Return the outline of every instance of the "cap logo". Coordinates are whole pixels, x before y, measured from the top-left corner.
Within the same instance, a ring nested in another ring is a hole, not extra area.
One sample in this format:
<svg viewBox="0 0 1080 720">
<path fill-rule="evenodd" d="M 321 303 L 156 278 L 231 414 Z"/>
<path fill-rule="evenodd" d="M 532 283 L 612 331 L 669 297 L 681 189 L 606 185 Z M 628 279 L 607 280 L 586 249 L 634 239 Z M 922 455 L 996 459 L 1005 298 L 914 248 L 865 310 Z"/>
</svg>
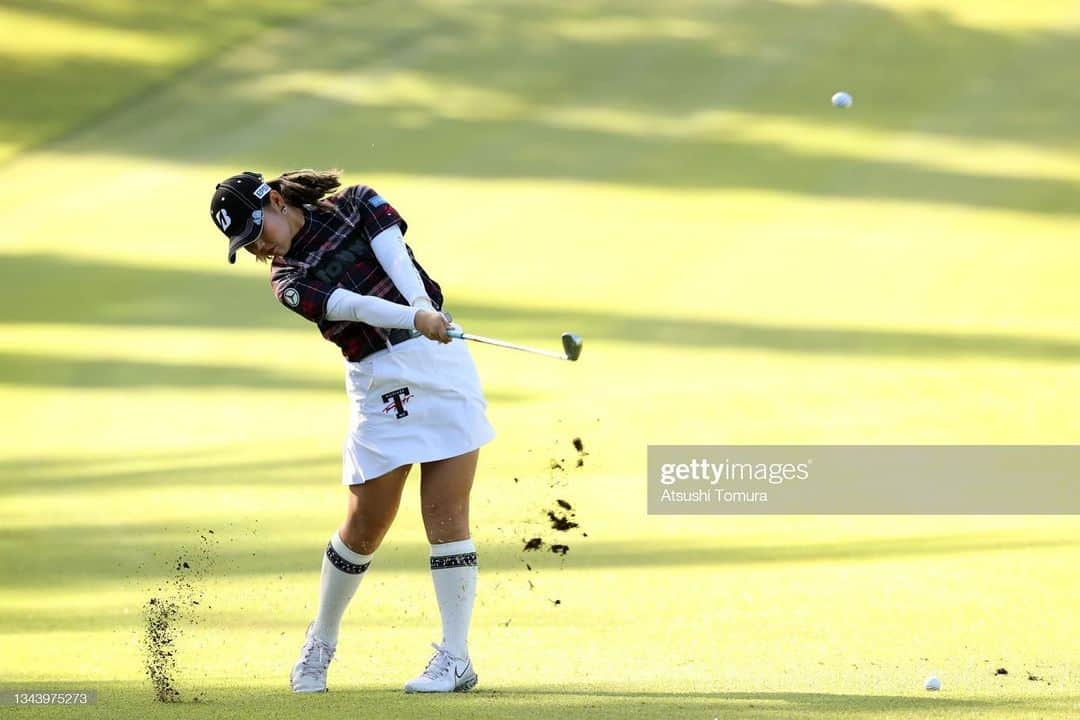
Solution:
<svg viewBox="0 0 1080 720">
<path fill-rule="evenodd" d="M 259 187 L 255 189 L 254 194 L 257 199 L 261 200 L 269 193 L 271 189 L 269 185 L 263 182 Z"/>
<path fill-rule="evenodd" d="M 252 212 L 251 217 L 252 223 L 256 225 L 261 225 L 263 220 L 263 214 L 262 210 L 256 210 Z"/>
<path fill-rule="evenodd" d="M 215 215 L 215 220 L 223 232 L 227 231 L 232 222 L 232 221 L 225 208 L 220 208 Z"/>
<path fill-rule="evenodd" d="M 295 309 L 299 304 L 300 298 L 297 289 L 289 287 L 283 293 L 283 299 L 286 305 Z"/>
</svg>

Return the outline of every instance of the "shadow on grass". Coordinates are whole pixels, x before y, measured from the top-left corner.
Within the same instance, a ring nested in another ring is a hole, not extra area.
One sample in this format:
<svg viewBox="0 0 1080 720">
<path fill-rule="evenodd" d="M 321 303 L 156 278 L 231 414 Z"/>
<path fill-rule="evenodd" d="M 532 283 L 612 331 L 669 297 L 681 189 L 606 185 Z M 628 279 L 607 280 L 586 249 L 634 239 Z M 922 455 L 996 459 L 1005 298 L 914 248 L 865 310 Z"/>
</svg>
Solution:
<svg viewBox="0 0 1080 720">
<path fill-rule="evenodd" d="M 122 108 L 159 92 L 231 39 L 245 38 L 325 4 L 316 0 L 250 0 L 232 4 L 228 13 L 205 1 L 139 3 L 5 0 L 4 11 L 44 23 L 38 32 L 51 35 L 49 43 L 35 43 L 33 52 L 0 50 L 0 61 L 5 69 L 2 81 L 5 94 L 22 99 L 17 108 L 9 103 L 0 108 L 0 129 L 6 142 L 25 152 L 89 126 Z M 98 51 L 103 34 L 114 34 L 119 51 Z M 125 50 L 124 45 L 133 42 L 144 51 Z M 83 47 L 82 35 L 89 35 L 92 40 Z"/>
<path fill-rule="evenodd" d="M 295 537 L 295 528 L 305 526 L 304 518 L 296 514 L 287 527 L 273 521 L 239 517 L 231 522 L 208 521 L 200 526 L 129 523 L 121 525 L 70 524 L 0 529 L 0 556 L 6 557 L 5 586 L 15 589 L 107 585 L 117 582 L 140 584 L 159 582 L 174 575 L 177 558 L 202 558 L 201 547 L 209 547 L 212 560 L 210 567 L 191 567 L 191 571 L 227 577 L 274 576 L 290 573 L 316 573 L 325 541 L 313 533 L 311 542 L 300 544 L 281 537 Z M 999 532 L 855 539 L 841 542 L 785 544 L 726 545 L 724 539 L 713 543 L 622 540 L 613 541 L 567 536 L 571 552 L 563 558 L 542 552 L 522 552 L 524 541 L 535 532 L 535 528 L 514 539 L 515 528 L 495 528 L 497 537 L 510 533 L 510 541 L 485 542 L 481 551 L 483 568 L 495 572 L 522 570 L 527 561 L 536 569 L 590 570 L 632 568 L 767 566 L 827 562 L 874 562 L 894 559 L 1080 547 L 1080 538 L 1034 538 Z M 392 531 L 378 555 L 379 572 L 397 573 L 428 572 L 429 545 L 423 538 L 398 539 Z M 79 538 L 79 563 L 69 563 L 69 547 L 49 541 L 57 537 Z M 214 495 L 207 494 L 204 502 L 214 503 Z M 480 538 L 491 529 L 478 528 Z"/>
<path fill-rule="evenodd" d="M 196 389 L 239 388 L 262 390 L 273 393 L 301 391 L 335 393 L 345 402 L 344 371 L 338 366 L 328 364 L 326 373 L 321 376 L 306 372 L 285 372 L 235 365 L 134 361 L 112 358 L 69 358 L 33 353 L 0 353 L 0 386 L 83 388 L 192 388 Z M 527 401 L 531 396 L 525 393 L 503 390 L 487 390 L 484 397 L 491 403 L 510 404 Z M 207 467 L 208 472 L 221 468 Z M 314 350 L 324 349 L 316 344 Z"/>
<path fill-rule="evenodd" d="M 339 377 L 312 378 L 309 373 L 288 373 L 250 367 L 196 363 L 168 363 L 114 359 L 67 358 L 44 354 L 0 352 L 0 386 L 7 384 L 28 387 L 111 388 L 178 387 L 221 388 L 227 387 L 263 389 L 274 391 L 303 390 L 343 391 L 343 380 Z"/>
<path fill-rule="evenodd" d="M 751 0 L 705 5 L 682 0 L 672 5 L 591 0 L 554 12 L 548 3 L 396 4 L 380 13 L 380 33 L 369 33 L 371 6 L 345 4 L 221 59 L 57 146 L 61 152 L 162 158 L 172 162 L 275 168 L 340 164 L 369 173 L 448 177 L 565 179 L 660 187 L 748 188 L 823 196 L 896 199 L 1055 214 L 1076 214 L 1077 182 L 1029 175 L 977 174 L 799 148 L 797 130 L 782 141 L 738 136 L 759 118 L 805 122 L 807 135 L 840 122 L 827 100 L 840 76 L 860 100 L 842 119 L 847 127 L 1014 142 L 1072 149 L 1075 137 L 1071 119 L 1080 103 L 1080 92 L 1051 71 L 1080 64 L 1077 34 L 1060 29 L 1008 32 L 964 25 L 941 11 L 899 12 L 864 2 L 797 3 Z M 695 117 L 727 112 L 746 115 L 733 124 L 697 128 Z M 81 7 L 37 9 L 39 4 L 18 0 L 24 11 L 87 16 Z"/>
<path fill-rule="evenodd" d="M 150 326 L 282 329 L 305 329 L 317 338 L 318 328 L 285 309 L 272 294 L 268 280 L 226 274 L 154 267 L 141 267 L 91 260 L 78 260 L 50 254 L 4 255 L 0 266 L 0 282 L 19 303 L 4 303 L 0 308 L 0 324 L 19 323 L 97 324 L 111 326 Z"/>
<path fill-rule="evenodd" d="M 887 356 L 936 359 L 968 357 L 1021 361 L 1075 362 L 1080 359 L 1080 341 L 988 333 L 953 333 L 929 331 L 815 327 L 737 321 L 685 319 L 660 315 L 634 315 L 611 313 L 503 308 L 458 303 L 455 317 L 464 324 L 483 328 L 483 334 L 515 336 L 526 328 L 530 337 L 546 336 L 556 338 L 563 332 L 572 329 L 588 341 L 593 338 L 621 343 L 679 347 L 744 349 L 803 355 Z"/>
<path fill-rule="evenodd" d="M 175 458 L 169 461 L 133 460 L 134 467 L 122 460 L 88 461 L 15 460 L 0 462 L 0 495 L 43 494 L 61 494 L 76 489 L 91 487 L 100 492 L 118 489 L 136 489 L 156 486 L 164 482 L 171 487 L 187 487 L 241 485 L 252 488 L 270 486 L 293 486 L 306 479 L 324 486 L 328 479 L 332 481 L 340 476 L 341 457 L 334 453 L 280 459 L 238 462 L 227 458 L 197 462 L 177 463 Z"/>
<path fill-rule="evenodd" d="M 1001 334 L 790 326 L 738 321 L 683 319 L 675 317 L 558 309 L 515 308 L 454 300 L 451 294 L 446 306 L 463 326 L 483 335 L 516 339 L 558 336 L 569 329 L 582 335 L 585 339 L 670 347 L 743 349 L 810 355 L 892 356 L 937 359 L 970 357 L 1008 360 L 1073 363 L 1080 359 L 1080 341 Z M 21 302 L 0 305 L 0 323 L 72 323 L 85 325 L 303 329 L 312 334 L 313 349 L 320 338 L 313 325 L 287 311 L 274 299 L 264 281 L 232 275 L 78 260 L 45 254 L 5 256 L 0 264 L 0 284 Z M 215 377 L 214 368 L 129 364 L 130 373 L 112 371 L 106 363 L 41 359 L 33 355 L 0 357 L 0 379 L 17 384 L 21 377 L 33 385 L 35 377 L 49 378 L 58 383 L 148 383 L 157 375 L 164 384 L 238 384 L 244 386 L 277 380 L 277 375 L 225 369 Z M 328 359 L 337 351 L 326 345 Z M 324 388 L 322 383 L 297 379 Z"/>
<path fill-rule="evenodd" d="M 1057 694 L 1053 697 L 954 698 L 947 695 L 921 696 L 768 691 L 759 692 L 681 691 L 673 681 L 671 691 L 659 692 L 546 685 L 493 687 L 482 685 L 473 692 L 448 696 L 405 695 L 396 685 L 336 685 L 330 693 L 297 697 L 276 684 L 224 685 L 209 682 L 182 692 L 188 702 L 164 705 L 152 701 L 149 686 L 136 682 L 87 682 L 72 680 L 63 684 L 97 691 L 97 705 L 79 708 L 79 717 L 140 718 L 177 717 L 197 710 L 205 717 L 272 717 L 337 718 L 354 715 L 358 707 L 365 708 L 365 714 L 383 719 L 430 717 L 583 719 L 612 718 L 649 718 L 719 717 L 749 720 L 867 718 L 954 717 L 1000 718 L 1022 716 L 1064 720 L 1075 706 L 1076 695 Z M 27 689 L 55 690 L 55 686 L 28 684 Z M 189 701 L 197 693 L 200 702 Z"/>
</svg>

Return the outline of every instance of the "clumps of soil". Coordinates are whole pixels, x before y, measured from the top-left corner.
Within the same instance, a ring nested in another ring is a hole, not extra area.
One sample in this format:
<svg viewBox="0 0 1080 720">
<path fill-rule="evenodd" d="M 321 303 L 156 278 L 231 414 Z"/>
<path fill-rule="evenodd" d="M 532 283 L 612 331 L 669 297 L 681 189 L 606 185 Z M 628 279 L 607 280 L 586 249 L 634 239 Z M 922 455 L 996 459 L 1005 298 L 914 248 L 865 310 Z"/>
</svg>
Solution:
<svg viewBox="0 0 1080 720">
<path fill-rule="evenodd" d="M 155 699 L 160 702 L 180 702 L 180 696 L 173 683 L 176 670 L 175 641 L 179 630 L 180 608 L 175 601 L 151 596 L 146 605 L 145 610 L 146 621 L 144 638 L 145 662 L 145 669 L 154 691 Z"/>
<path fill-rule="evenodd" d="M 568 531 L 579 526 L 579 524 L 568 519 L 574 514 L 557 516 L 553 510 L 548 510 L 546 514 L 550 521 L 552 529 L 563 532 Z"/>
<path fill-rule="evenodd" d="M 554 501 L 557 508 L 546 509 L 544 512 L 550 524 L 550 528 L 558 532 L 565 533 L 579 527 L 571 502 L 562 498 L 558 498 Z M 583 457 L 588 454 L 584 449 L 584 443 L 580 437 L 575 436 L 571 440 L 571 444 L 578 455 L 577 462 L 577 467 L 583 467 Z M 565 556 L 569 551 L 569 545 L 565 541 L 558 543 L 551 543 L 547 545 L 551 552 L 558 555 Z M 525 541 L 524 550 L 540 550 L 546 545 L 545 541 L 537 536 Z M 549 461 L 551 470 L 566 473 L 565 466 L 566 458 L 557 459 L 553 458 Z M 554 477 L 553 471 L 552 483 L 548 486 L 553 488 L 557 484 L 561 484 Z M 582 532 L 582 537 L 587 537 L 586 533 Z"/>
<path fill-rule="evenodd" d="M 201 607 L 204 593 L 200 584 L 213 568 L 214 562 L 213 546 L 216 540 L 200 533 L 200 543 L 193 549 L 182 547 L 173 565 L 175 573 L 163 582 L 147 601 L 144 607 L 145 622 L 143 640 L 145 670 L 157 701 L 171 703 L 183 701 L 176 685 L 177 669 L 177 642 L 184 634 L 185 628 L 200 623 L 196 609 Z M 200 698 L 195 696 L 192 701 L 199 702 Z M 213 535 L 214 531 L 209 529 L 208 534 Z"/>
<path fill-rule="evenodd" d="M 1021 673 L 1029 682 L 1045 682 L 1046 685 L 1051 685 L 1052 683 L 1046 680 L 1045 677 L 1038 675 L 1031 671 L 1026 669 Z M 1010 672 L 1004 667 L 999 667 L 994 670 L 994 676 L 1009 676 Z M 989 663 L 989 660 L 982 661 Z"/>
<path fill-rule="evenodd" d="M 547 510 L 546 515 L 550 523 L 551 529 L 561 532 L 566 532 L 579 527 L 579 523 L 575 522 L 572 518 L 576 517 L 569 502 L 562 499 L 556 499 L 556 505 L 567 513 L 559 515 L 554 509 Z M 567 543 L 546 543 L 542 537 L 535 536 L 525 540 L 522 548 L 523 552 L 542 550 L 546 545 L 553 554 L 564 556 L 571 550 Z"/>
<path fill-rule="evenodd" d="M 584 444 L 580 437 L 573 437 L 572 443 L 578 455 L 576 462 L 576 467 L 579 468 L 584 466 L 584 457 L 588 455 L 588 453 L 584 451 Z"/>
<path fill-rule="evenodd" d="M 574 531 L 579 532 L 582 537 L 588 537 L 587 533 L 581 531 L 573 503 L 563 497 L 557 497 L 552 500 L 552 505 L 541 510 L 541 514 L 545 519 L 545 530 L 540 530 L 535 527 L 536 520 L 527 521 L 527 526 L 532 526 L 528 534 L 521 536 L 522 553 L 547 551 L 564 559 L 570 551 L 571 547 L 565 534 Z M 554 454 L 548 459 L 549 479 L 549 488 L 565 488 L 573 474 L 567 471 L 567 457 L 559 457 Z M 588 455 L 581 437 L 573 437 L 570 441 L 577 455 L 576 467 L 581 468 L 584 464 L 583 458 Z M 543 571 L 543 564 L 535 568 L 533 564 L 526 562 L 524 556 L 520 559 L 529 572 Z M 525 481 L 529 478 L 514 476 L 514 484 Z M 528 584 L 530 591 L 539 587 L 529 578 Z M 548 597 L 554 606 L 561 605 L 561 600 Z M 566 490 L 560 490 L 558 494 L 564 494 Z"/>
<path fill-rule="evenodd" d="M 526 541 L 522 551 L 527 551 L 542 550 L 545 546 L 543 540 L 537 536 Z M 565 544 L 561 544 L 553 543 L 547 547 L 552 553 L 565 556 L 569 551 L 569 546 Z M 526 567 L 530 572 L 532 568 L 530 564 L 526 562 Z"/>
<path fill-rule="evenodd" d="M 540 537 L 535 537 L 524 542 L 523 551 L 529 551 L 542 550 L 546 545 Z M 554 554 L 565 556 L 569 551 L 569 546 L 565 544 L 553 544 L 546 547 Z M 532 571 L 532 565 L 525 562 L 527 570 Z"/>
</svg>

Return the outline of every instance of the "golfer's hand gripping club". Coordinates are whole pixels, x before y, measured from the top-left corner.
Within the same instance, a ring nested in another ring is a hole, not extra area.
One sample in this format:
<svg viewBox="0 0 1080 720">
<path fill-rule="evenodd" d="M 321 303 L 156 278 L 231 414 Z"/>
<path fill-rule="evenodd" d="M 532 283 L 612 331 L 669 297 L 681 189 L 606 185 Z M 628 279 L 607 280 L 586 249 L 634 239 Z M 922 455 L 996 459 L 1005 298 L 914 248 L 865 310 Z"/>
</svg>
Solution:
<svg viewBox="0 0 1080 720">
<path fill-rule="evenodd" d="M 449 320 L 443 313 L 436 311 L 420 310 L 415 314 L 414 327 L 426 338 L 443 343 L 448 343 L 452 337 L 449 333 L 453 326 Z"/>
</svg>

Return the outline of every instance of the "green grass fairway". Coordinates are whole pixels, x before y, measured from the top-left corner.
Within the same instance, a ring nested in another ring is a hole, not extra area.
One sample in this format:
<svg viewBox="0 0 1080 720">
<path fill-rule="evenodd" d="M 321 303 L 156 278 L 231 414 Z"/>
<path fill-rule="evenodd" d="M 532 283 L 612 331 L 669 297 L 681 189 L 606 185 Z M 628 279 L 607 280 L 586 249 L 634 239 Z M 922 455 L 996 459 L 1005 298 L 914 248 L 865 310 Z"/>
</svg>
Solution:
<svg viewBox="0 0 1080 720">
<path fill-rule="evenodd" d="M 165 86 L 179 73 L 246 38 L 258 35 L 277 24 L 292 22 L 325 4 L 316 0 L 208 0 L 181 2 L 140 2 L 136 0 L 6 0 L 0 6 L 0 59 L 4 64 L 3 88 L 9 100 L 0 111 L 0 162 L 30 147 L 40 146 L 139 102 L 143 96 Z"/>
<path fill-rule="evenodd" d="M 645 455 L 648 444 L 1075 443 L 1080 437 L 1080 244 L 1080 88 L 1068 74 L 1080 64 L 1080 4 L 1063 0 L 952 2 L 948 0 L 494 1 L 151 3 L 4 2 L 0 175 L 0 324 L 0 688 L 97 689 L 99 703 L 90 709 L 20 708 L 11 717 L 190 718 L 867 718 L 1075 718 L 1080 716 L 1080 517 L 664 517 L 645 514 Z M 472 511 L 482 573 L 470 644 L 481 682 L 477 692 L 449 697 L 404 697 L 399 688 L 425 665 L 438 627 L 415 483 L 346 616 L 328 695 L 293 697 L 286 679 L 315 606 L 321 551 L 345 509 L 338 454 L 347 419 L 340 355 L 310 326 L 275 303 L 262 268 L 245 256 L 232 268 L 206 210 L 214 182 L 243 168 L 275 173 L 301 166 L 345 168 L 348 182 L 372 184 L 405 215 L 416 256 L 443 285 L 453 316 L 469 331 L 555 349 L 565 329 L 586 338 L 577 365 L 474 345 L 498 438 L 482 452 Z M 201 600 L 177 645 L 179 704 L 156 704 L 142 668 L 143 606 L 175 577 L 182 557 Z M 579 522 L 566 557 L 521 551 L 525 538 L 556 539 L 543 514 L 560 498 L 572 502 Z M 845 112 L 827 102 L 841 88 L 856 100 Z M 943 679 L 939 694 L 921 689 L 930 674 Z M 574 436 L 589 453 L 577 469 Z"/>
</svg>

